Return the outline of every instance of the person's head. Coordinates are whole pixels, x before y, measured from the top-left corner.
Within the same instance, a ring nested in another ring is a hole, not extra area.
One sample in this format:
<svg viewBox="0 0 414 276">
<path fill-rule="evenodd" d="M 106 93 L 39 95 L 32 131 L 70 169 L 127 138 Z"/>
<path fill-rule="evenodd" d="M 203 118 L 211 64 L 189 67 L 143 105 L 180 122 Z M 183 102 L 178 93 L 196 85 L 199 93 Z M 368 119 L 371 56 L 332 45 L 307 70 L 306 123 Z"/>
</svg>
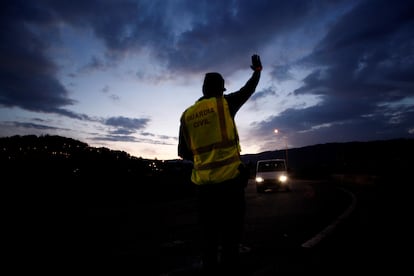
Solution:
<svg viewBox="0 0 414 276">
<path fill-rule="evenodd" d="M 210 73 L 206 73 L 202 89 L 203 94 L 205 97 L 209 97 L 222 96 L 224 91 L 226 91 L 226 89 L 224 86 L 224 80 L 220 73 L 214 72 L 208 72 Z"/>
</svg>

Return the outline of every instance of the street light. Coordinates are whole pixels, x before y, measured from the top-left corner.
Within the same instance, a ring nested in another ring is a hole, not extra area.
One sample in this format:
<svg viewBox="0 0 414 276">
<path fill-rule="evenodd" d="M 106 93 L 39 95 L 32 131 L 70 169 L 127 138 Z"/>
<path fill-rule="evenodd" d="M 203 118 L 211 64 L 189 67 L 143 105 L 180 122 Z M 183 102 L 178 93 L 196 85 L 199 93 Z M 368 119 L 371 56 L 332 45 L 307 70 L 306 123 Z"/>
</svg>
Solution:
<svg viewBox="0 0 414 276">
<path fill-rule="evenodd" d="M 288 149 L 287 140 L 287 136 L 285 136 L 285 153 L 286 165 L 288 168 Z M 274 133 L 277 134 L 279 133 L 279 130 L 278 129 L 274 129 Z"/>
</svg>

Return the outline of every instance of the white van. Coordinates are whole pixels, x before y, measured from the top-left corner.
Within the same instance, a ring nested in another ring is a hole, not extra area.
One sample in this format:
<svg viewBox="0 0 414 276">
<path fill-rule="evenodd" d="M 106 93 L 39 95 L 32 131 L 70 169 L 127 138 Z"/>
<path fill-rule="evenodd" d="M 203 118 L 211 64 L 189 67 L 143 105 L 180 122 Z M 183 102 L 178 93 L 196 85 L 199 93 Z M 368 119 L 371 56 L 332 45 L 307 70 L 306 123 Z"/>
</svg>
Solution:
<svg viewBox="0 0 414 276">
<path fill-rule="evenodd" d="M 275 188 L 279 190 L 291 191 L 286 163 L 285 159 L 270 159 L 268 160 L 261 160 L 257 161 L 256 171 L 256 175 L 255 180 L 257 192 L 264 192 L 267 190 Z"/>
</svg>

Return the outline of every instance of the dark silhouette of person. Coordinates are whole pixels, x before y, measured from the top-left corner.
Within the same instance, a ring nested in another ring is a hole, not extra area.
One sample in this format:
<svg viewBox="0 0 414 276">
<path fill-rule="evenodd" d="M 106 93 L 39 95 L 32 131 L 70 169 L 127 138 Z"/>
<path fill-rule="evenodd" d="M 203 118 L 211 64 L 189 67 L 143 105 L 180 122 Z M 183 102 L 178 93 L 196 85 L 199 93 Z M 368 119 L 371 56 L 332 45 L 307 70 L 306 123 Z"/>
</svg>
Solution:
<svg viewBox="0 0 414 276">
<path fill-rule="evenodd" d="M 247 168 L 240 158 L 240 149 L 239 138 L 234 118 L 238 111 L 254 92 L 259 82 L 262 68 L 260 56 L 255 54 L 251 58 L 252 62 L 251 67 L 253 71 L 252 76 L 240 90 L 224 95 L 225 87 L 225 82 L 221 74 L 216 72 L 206 72 L 202 89 L 203 96 L 183 112 L 180 119 L 178 154 L 181 158 L 193 161 L 191 180 L 197 187 L 199 223 L 202 234 L 201 241 L 201 248 L 203 271 L 210 275 L 217 275 L 221 270 L 225 273 L 236 273 L 240 267 L 240 255 L 239 248 L 243 233 L 245 212 L 245 189 L 249 177 L 249 173 Z"/>
</svg>

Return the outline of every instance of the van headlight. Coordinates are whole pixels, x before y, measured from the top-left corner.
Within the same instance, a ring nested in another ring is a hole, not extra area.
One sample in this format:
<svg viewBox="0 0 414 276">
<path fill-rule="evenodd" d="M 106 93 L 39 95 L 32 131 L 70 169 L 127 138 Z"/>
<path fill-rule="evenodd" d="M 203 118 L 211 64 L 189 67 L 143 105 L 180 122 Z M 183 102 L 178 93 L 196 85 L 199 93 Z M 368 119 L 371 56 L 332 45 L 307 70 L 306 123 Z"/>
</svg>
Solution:
<svg viewBox="0 0 414 276">
<path fill-rule="evenodd" d="M 255 181 L 259 183 L 264 181 L 265 180 L 261 177 L 256 177 Z"/>
<path fill-rule="evenodd" d="M 279 181 L 282 182 L 286 182 L 288 178 L 287 177 L 286 175 L 282 175 L 279 177 Z"/>
</svg>

